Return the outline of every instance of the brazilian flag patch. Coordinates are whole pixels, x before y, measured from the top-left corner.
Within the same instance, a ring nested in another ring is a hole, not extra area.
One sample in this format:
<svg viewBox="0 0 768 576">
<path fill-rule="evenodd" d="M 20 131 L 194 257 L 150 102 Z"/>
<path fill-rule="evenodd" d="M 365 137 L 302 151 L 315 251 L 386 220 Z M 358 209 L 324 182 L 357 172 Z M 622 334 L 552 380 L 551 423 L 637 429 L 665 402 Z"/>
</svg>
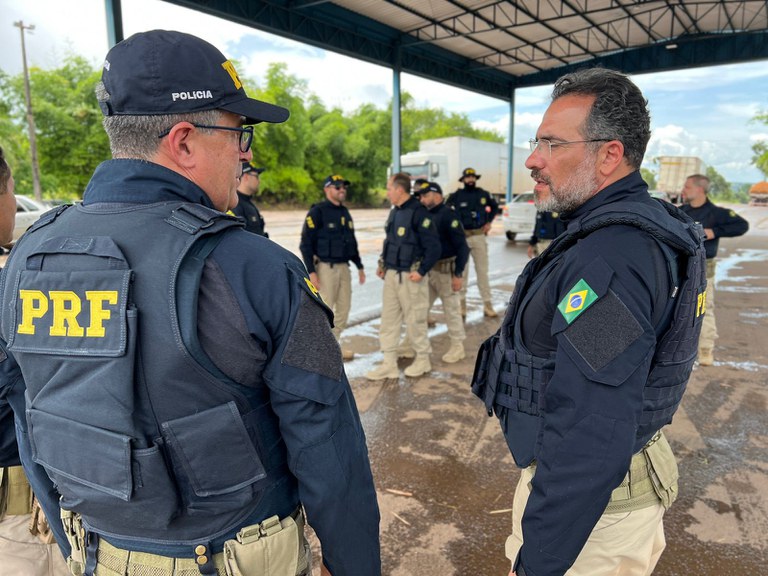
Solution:
<svg viewBox="0 0 768 576">
<path fill-rule="evenodd" d="M 584 279 L 580 279 L 571 289 L 559 304 L 558 308 L 566 321 L 569 325 L 583 312 L 598 299 L 597 295 Z"/>
</svg>

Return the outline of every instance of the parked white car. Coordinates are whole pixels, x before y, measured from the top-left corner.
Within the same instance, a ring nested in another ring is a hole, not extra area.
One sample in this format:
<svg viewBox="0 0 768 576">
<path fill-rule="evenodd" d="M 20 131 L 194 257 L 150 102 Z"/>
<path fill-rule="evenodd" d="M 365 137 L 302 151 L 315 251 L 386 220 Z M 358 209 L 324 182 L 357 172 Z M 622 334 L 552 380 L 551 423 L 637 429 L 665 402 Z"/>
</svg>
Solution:
<svg viewBox="0 0 768 576">
<path fill-rule="evenodd" d="M 505 234 L 508 240 L 513 241 L 519 236 L 521 240 L 527 241 L 530 237 L 534 229 L 537 211 L 534 202 L 534 196 L 533 192 L 526 192 L 514 197 L 511 202 L 507 203 L 503 209 L 502 218 Z"/>
<path fill-rule="evenodd" d="M 16 242 L 33 223 L 37 221 L 42 214 L 48 211 L 51 207 L 38 202 L 32 198 L 22 195 L 15 195 L 17 208 L 15 220 L 15 224 L 12 241 L 9 246 Z"/>
</svg>

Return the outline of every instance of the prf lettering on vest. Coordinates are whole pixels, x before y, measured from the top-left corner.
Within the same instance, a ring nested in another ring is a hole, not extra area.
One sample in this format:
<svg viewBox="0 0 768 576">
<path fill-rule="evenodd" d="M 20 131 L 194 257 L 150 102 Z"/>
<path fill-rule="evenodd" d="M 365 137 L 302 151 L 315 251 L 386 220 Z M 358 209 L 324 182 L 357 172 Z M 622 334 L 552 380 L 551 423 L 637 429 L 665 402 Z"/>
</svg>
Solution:
<svg viewBox="0 0 768 576">
<path fill-rule="evenodd" d="M 111 310 L 107 309 L 105 305 L 116 305 L 118 301 L 118 291 L 85 291 L 85 298 L 88 302 L 90 317 L 90 323 L 85 330 L 80 325 L 77 319 L 83 308 L 83 303 L 81 299 L 74 291 L 49 291 L 47 296 L 42 291 L 19 289 L 19 297 L 22 303 L 21 321 L 17 330 L 19 334 L 35 335 L 35 320 L 43 318 L 50 313 L 52 317 L 51 325 L 49 331 L 50 336 L 92 337 L 96 338 L 105 337 L 104 322 L 111 318 Z"/>
<path fill-rule="evenodd" d="M 698 293 L 697 301 L 696 316 L 697 318 L 702 315 L 706 313 L 706 292 Z"/>
</svg>

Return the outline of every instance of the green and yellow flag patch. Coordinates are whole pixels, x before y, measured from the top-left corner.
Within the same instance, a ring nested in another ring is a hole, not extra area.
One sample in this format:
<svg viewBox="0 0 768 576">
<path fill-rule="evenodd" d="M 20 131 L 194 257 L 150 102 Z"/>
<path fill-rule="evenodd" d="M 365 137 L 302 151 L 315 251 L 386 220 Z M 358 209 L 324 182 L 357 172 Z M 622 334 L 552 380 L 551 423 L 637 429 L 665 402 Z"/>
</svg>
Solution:
<svg viewBox="0 0 768 576">
<path fill-rule="evenodd" d="M 597 295 L 584 279 L 580 279 L 572 288 L 559 304 L 558 308 L 568 324 L 570 324 L 593 303 L 598 299 Z"/>
</svg>

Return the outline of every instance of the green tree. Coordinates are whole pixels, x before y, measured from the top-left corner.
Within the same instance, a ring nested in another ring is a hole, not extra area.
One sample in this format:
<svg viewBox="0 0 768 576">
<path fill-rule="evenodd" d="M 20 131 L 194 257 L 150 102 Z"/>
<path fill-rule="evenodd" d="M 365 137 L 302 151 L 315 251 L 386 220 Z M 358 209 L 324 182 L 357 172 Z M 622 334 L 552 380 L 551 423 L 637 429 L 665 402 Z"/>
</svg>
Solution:
<svg viewBox="0 0 768 576">
<path fill-rule="evenodd" d="M 643 179 L 647 184 L 649 190 L 655 190 L 657 185 L 657 176 L 656 172 L 646 168 L 640 168 L 640 172 Z"/>
<path fill-rule="evenodd" d="M 766 178 L 768 178 L 768 142 L 764 140 L 759 140 L 753 144 L 752 149 L 754 153 L 752 160 L 753 164 L 761 171 Z M 752 118 L 752 122 L 757 122 L 762 123 L 768 126 L 768 112 L 762 111 Z"/>
</svg>

